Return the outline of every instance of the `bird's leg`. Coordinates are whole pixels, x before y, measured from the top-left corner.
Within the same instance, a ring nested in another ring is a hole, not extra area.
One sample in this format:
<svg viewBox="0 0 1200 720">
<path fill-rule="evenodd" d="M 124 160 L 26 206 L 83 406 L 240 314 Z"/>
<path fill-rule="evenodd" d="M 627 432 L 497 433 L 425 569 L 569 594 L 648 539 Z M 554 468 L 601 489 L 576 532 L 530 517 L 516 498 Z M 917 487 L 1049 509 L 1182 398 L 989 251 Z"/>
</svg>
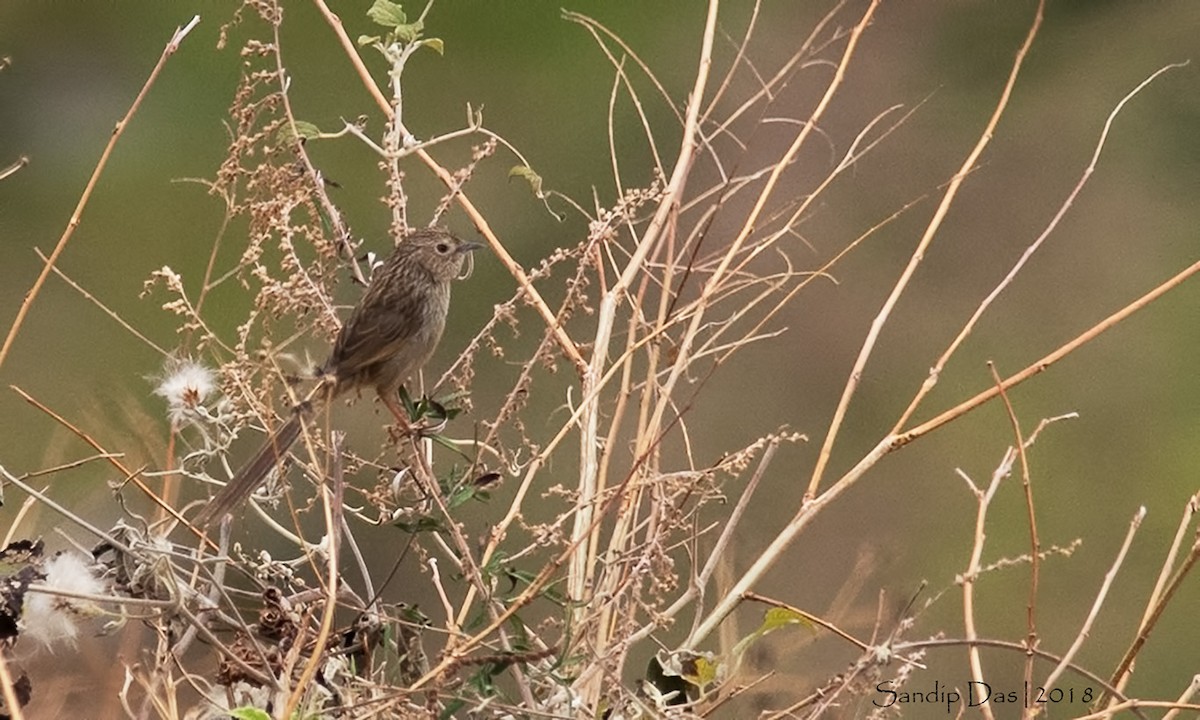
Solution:
<svg viewBox="0 0 1200 720">
<path fill-rule="evenodd" d="M 380 394 L 380 399 L 395 418 L 399 427 L 401 434 L 406 436 L 414 434 L 414 429 L 404 410 L 398 401 L 395 392 L 385 392 Z"/>
</svg>

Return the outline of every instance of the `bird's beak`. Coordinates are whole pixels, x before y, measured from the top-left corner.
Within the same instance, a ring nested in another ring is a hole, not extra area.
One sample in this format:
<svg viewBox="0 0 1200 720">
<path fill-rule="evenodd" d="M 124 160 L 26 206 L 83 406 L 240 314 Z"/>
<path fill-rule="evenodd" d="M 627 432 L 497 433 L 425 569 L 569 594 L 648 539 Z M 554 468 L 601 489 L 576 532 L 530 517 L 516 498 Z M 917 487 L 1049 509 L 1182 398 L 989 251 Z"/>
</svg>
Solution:
<svg viewBox="0 0 1200 720">
<path fill-rule="evenodd" d="M 470 241 L 464 241 L 459 244 L 458 248 L 458 252 L 463 253 L 473 252 L 473 251 L 484 248 L 486 246 L 481 243 Z"/>
</svg>

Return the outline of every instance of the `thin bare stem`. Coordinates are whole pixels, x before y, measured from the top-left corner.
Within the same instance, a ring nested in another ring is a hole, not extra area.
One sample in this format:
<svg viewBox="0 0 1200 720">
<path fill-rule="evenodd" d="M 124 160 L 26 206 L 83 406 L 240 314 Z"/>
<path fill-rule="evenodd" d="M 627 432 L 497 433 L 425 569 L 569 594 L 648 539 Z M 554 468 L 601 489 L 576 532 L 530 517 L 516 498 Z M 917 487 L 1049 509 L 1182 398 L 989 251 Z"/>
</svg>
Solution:
<svg viewBox="0 0 1200 720">
<path fill-rule="evenodd" d="M 1151 613 L 1143 622 L 1134 641 L 1126 652 L 1113 675 L 1113 678 L 1126 679 L 1131 671 L 1134 662 L 1169 603 L 1200 559 L 1200 539 L 1193 544 L 1188 555 L 1165 589 L 1162 595 L 1154 605 Z"/>
<path fill-rule="evenodd" d="M 1052 689 L 1069 666 L 1087 638 L 1119 570 L 1125 559 L 1127 552 L 1140 525 L 1146 514 L 1146 509 L 1141 507 L 1131 521 L 1123 543 L 1097 594 L 1090 611 L 1071 646 L 1058 664 L 1047 677 L 1042 685 L 1047 691 Z"/>
<path fill-rule="evenodd" d="M 109 308 L 101 301 L 55 266 L 51 264 L 49 259 L 39 250 L 35 250 L 36 254 L 52 269 L 54 273 L 86 299 L 91 302 L 135 337 L 164 357 L 170 353 L 155 343 L 134 327 L 117 313 Z"/>
<path fill-rule="evenodd" d="M 339 543 L 334 540 L 327 544 L 326 571 L 323 590 L 325 599 L 318 633 L 309 650 L 309 659 L 288 698 L 285 711 L 280 716 L 287 718 L 293 717 L 298 706 L 310 689 L 313 679 L 325 660 L 324 651 L 331 637 L 337 609 L 337 599 L 340 579 L 339 567 L 340 559 Z M 330 539 L 338 536 L 338 518 L 334 515 L 333 505 L 328 495 L 329 491 L 327 484 L 323 484 L 322 489 L 325 526 Z M 340 453 L 334 453 L 335 471 L 336 482 L 340 481 Z"/>
<path fill-rule="evenodd" d="M 895 435 L 895 442 L 904 445 L 950 422 L 999 395 L 1000 387 L 1007 390 L 1042 372 L 1117 324 L 1153 302 L 1200 271 L 1200 261 L 1198 261 L 1144 295 L 1103 320 L 1075 338 L 1016 374 L 1005 379 L 1001 386 L 994 386 L 961 403 L 912 429 Z"/>
<path fill-rule="evenodd" d="M 985 529 L 988 510 L 1001 482 L 1011 471 L 1014 453 L 1010 451 L 1006 453 L 992 476 L 991 482 L 986 490 L 980 490 L 960 469 L 959 473 L 968 484 L 976 498 L 977 504 L 976 520 L 971 553 L 965 573 L 961 577 L 963 596 L 963 615 L 965 636 L 968 643 L 968 657 L 973 682 L 982 682 L 986 676 L 983 667 L 978 645 L 979 634 L 976 625 L 975 594 L 975 586 L 981 570 L 981 561 L 986 535 Z M 994 718 L 990 707 L 985 704 L 981 708 L 986 718 Z"/>
<path fill-rule="evenodd" d="M 805 501 L 811 500 L 816 495 L 847 410 L 878 339 L 892 312 L 924 258 L 927 251 L 952 205 L 962 184 L 989 143 L 1006 108 L 1027 53 L 1036 37 L 1043 18 L 1044 0 L 1039 0 L 1037 11 L 1023 44 L 1018 51 L 1008 78 L 990 118 L 974 147 L 948 185 L 943 197 L 904 270 L 872 323 L 845 385 L 805 494 Z"/>
<path fill-rule="evenodd" d="M 1022 487 L 1026 503 L 1027 517 L 1030 534 L 1030 585 L 1027 604 L 1027 628 L 1026 643 L 1029 648 L 1037 647 L 1036 605 L 1040 573 L 1041 549 L 1037 526 L 1030 472 L 1026 449 L 1028 443 L 1023 436 L 1017 416 L 1007 393 L 1003 390 L 1000 376 L 993 363 L 989 361 L 988 368 L 999 391 L 1014 435 L 1014 449 L 1020 461 L 1022 477 Z M 1024 677 L 1025 687 L 1033 687 L 1033 657 L 1030 653 L 1026 658 Z M 1030 717 L 1034 709 L 1026 707 L 1025 716 Z"/>
<path fill-rule="evenodd" d="M 0 368 L 4 362 L 29 310 L 54 266 L 65 249 L 75 230 L 80 224 L 82 215 L 115 147 L 116 143 L 136 113 L 167 61 L 177 50 L 181 42 L 200 21 L 198 14 L 187 25 L 177 28 L 168 42 L 155 66 L 125 115 L 116 125 L 64 231 L 32 286 L 25 296 L 0 350 Z"/>
<path fill-rule="evenodd" d="M 1056 228 L 1086 184 L 1097 166 L 1113 122 L 1126 104 L 1159 76 L 1171 69 L 1182 67 L 1188 63 L 1184 62 L 1165 66 L 1149 76 L 1123 97 L 1108 115 L 1090 161 L 1079 180 L 1043 231 L 1026 249 L 1010 271 L 979 305 L 962 329 L 933 366 L 921 387 L 895 425 L 892 432 L 898 432 L 907 422 L 925 397 L 935 386 L 946 364 L 973 330 L 978 321 L 994 301 L 1013 281 L 1027 262 Z"/>
<path fill-rule="evenodd" d="M 689 98 L 682 141 L 676 164 L 654 216 L 620 275 L 600 302 L 592 359 L 585 372 L 582 385 L 584 414 L 582 418 L 580 485 L 573 539 L 580 541 L 593 525 L 597 465 L 596 444 L 599 438 L 598 426 L 600 413 L 598 383 L 605 374 L 605 365 L 618 304 L 624 300 L 626 292 L 642 270 L 646 257 L 656 245 L 661 231 L 676 211 L 698 148 L 697 142 L 699 131 L 698 120 L 711 65 L 711 56 L 719 4 L 716 0 L 710 0 L 701 47 L 696 78 Z M 570 597 L 584 599 L 580 584 L 586 575 L 584 568 L 589 552 L 586 543 L 578 543 L 568 576 Z"/>
<path fill-rule="evenodd" d="M 1154 618 L 1160 611 L 1160 601 L 1171 577 L 1179 552 L 1192 521 L 1200 507 L 1200 492 L 1191 497 L 1187 503 L 1171 546 L 1166 556 L 1136 633 L 1134 645 L 1143 643 Z M 1112 675 L 1112 684 L 1119 690 L 1123 691 L 1132 676 L 1136 654 L 1131 648 L 1126 654 L 1127 661 L 1123 660 Z"/>
<path fill-rule="evenodd" d="M 16 697 L 14 682 L 9 666 L 7 652 L 0 653 L 0 690 L 5 702 L 5 710 L 13 720 L 24 720 L 22 705 Z"/>
<path fill-rule="evenodd" d="M 15 161 L 7 166 L 0 168 L 0 180 L 4 180 L 10 177 L 29 164 L 30 160 L 28 156 L 21 156 Z"/>
<path fill-rule="evenodd" d="M 569 337 L 532 283 L 524 269 L 516 262 L 496 237 L 489 224 L 458 186 L 458 181 L 424 149 L 418 149 L 415 154 L 447 187 L 454 191 L 456 200 L 488 242 L 497 257 L 514 278 L 519 286 L 553 334 L 560 348 L 581 374 L 587 364 L 576 345 Z M 334 33 L 363 84 L 390 121 L 395 119 L 392 105 L 379 89 L 359 55 L 354 43 L 348 35 L 340 19 L 328 6 L 324 0 L 313 0 Z M 406 133 L 401 124 L 397 122 L 398 128 Z"/>
<path fill-rule="evenodd" d="M 814 624 L 822 627 L 863 651 L 870 651 L 869 644 L 855 637 L 842 629 L 835 624 L 819 616 L 807 612 L 791 605 L 757 593 L 750 592 L 745 595 L 743 599 L 759 602 L 787 610 Z"/>
<path fill-rule="evenodd" d="M 1200 675 L 1195 675 L 1192 679 L 1181 695 L 1176 701 L 1177 706 L 1163 716 L 1162 720 L 1175 720 L 1181 714 L 1181 708 L 1188 706 L 1193 696 L 1200 691 Z"/>
<path fill-rule="evenodd" d="M 994 386 L 934 418 L 902 434 L 889 434 L 882 439 L 836 482 L 815 498 L 803 505 L 789 524 L 783 529 L 710 613 L 685 646 L 692 647 L 708 635 L 733 609 L 744 592 L 748 591 L 758 579 L 768 571 L 814 517 L 851 487 L 884 456 L 941 427 L 976 408 L 999 394 L 998 386 Z M 1048 355 L 1003 381 L 1000 386 L 1007 390 L 1040 373 L 1163 295 L 1200 271 L 1200 260 Z"/>
</svg>

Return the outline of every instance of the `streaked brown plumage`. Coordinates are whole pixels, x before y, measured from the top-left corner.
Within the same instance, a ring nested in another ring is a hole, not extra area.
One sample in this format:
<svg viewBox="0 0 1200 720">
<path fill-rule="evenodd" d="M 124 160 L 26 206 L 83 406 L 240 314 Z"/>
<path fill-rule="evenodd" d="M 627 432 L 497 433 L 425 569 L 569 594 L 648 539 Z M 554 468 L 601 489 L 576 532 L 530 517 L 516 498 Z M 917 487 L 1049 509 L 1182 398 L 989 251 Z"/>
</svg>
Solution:
<svg viewBox="0 0 1200 720">
<path fill-rule="evenodd" d="M 302 404 L 216 496 L 198 514 L 193 522 L 200 528 L 224 516 L 248 499 L 300 435 L 302 418 L 312 416 L 318 407 L 351 390 L 373 388 L 403 428 L 409 424 L 398 401 L 398 388 L 430 359 L 442 335 L 449 307 L 451 282 L 461 273 L 465 255 L 481 245 L 460 240 L 442 227 L 412 230 L 374 274 L 369 287 L 340 331 L 329 359 L 317 371 L 323 382 L 313 402 Z"/>
</svg>

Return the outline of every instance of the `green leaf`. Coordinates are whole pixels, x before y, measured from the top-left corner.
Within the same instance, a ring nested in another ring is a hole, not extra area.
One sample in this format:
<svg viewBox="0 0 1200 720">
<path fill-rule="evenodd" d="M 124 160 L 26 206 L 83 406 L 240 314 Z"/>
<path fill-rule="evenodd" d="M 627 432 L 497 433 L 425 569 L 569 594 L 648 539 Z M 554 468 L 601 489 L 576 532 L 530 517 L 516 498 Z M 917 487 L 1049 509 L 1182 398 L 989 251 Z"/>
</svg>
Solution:
<svg viewBox="0 0 1200 720">
<path fill-rule="evenodd" d="M 405 386 L 401 385 L 399 389 L 399 394 L 400 400 L 410 418 L 417 419 L 417 414 L 416 405 L 409 394 Z"/>
<path fill-rule="evenodd" d="M 764 620 L 757 633 L 760 637 L 776 629 L 791 625 L 799 624 L 811 630 L 815 627 L 810 620 L 798 612 L 785 608 L 776 607 L 769 610 L 765 613 Z"/>
<path fill-rule="evenodd" d="M 512 167 L 508 174 L 508 178 L 520 177 L 526 180 L 530 185 L 534 193 L 540 198 L 542 194 L 542 177 L 534 171 L 528 166 L 520 165 Z"/>
<path fill-rule="evenodd" d="M 423 23 L 419 21 L 415 23 L 399 25 L 395 26 L 393 33 L 396 38 L 402 42 L 408 44 L 413 43 L 420 39 Z"/>
<path fill-rule="evenodd" d="M 360 35 L 356 40 L 360 48 L 368 45 L 377 44 L 380 42 L 381 38 L 377 36 Z"/>
<path fill-rule="evenodd" d="M 252 707 L 242 707 L 230 711 L 230 716 L 238 720 L 271 720 L 271 716 L 267 713 L 260 709 Z"/>
<path fill-rule="evenodd" d="M 323 133 L 316 124 L 309 122 L 297 120 L 294 124 L 296 132 L 292 133 L 292 125 L 286 123 L 279 128 L 277 135 L 277 140 L 281 143 L 289 143 L 298 138 L 305 139 L 312 139 L 319 138 Z"/>
<path fill-rule="evenodd" d="M 510 589 L 504 599 L 509 600 L 516 598 L 524 588 L 529 586 L 536 579 L 536 575 L 530 572 L 519 570 L 508 565 L 501 571 L 511 584 Z M 541 589 L 540 596 L 545 598 L 557 605 L 564 607 L 568 606 L 568 600 L 562 592 L 554 589 L 554 584 Z"/>
<path fill-rule="evenodd" d="M 450 418 L 447 408 L 439 402 L 424 395 L 421 402 L 423 409 L 423 415 L 433 420 L 439 422 Z"/>
<path fill-rule="evenodd" d="M 726 657 L 726 661 L 733 669 L 725 675 L 729 677 L 735 675 L 747 650 L 756 642 L 768 633 L 781 628 L 798 625 L 813 631 L 815 624 L 802 613 L 784 608 L 775 607 L 764 613 L 762 624 L 750 634 L 744 637 L 731 648 Z"/>
<path fill-rule="evenodd" d="M 507 623 L 510 627 L 513 634 L 511 641 L 514 650 L 520 652 L 528 652 L 534 650 L 530 642 L 528 628 L 518 615 L 514 615 L 509 618 Z"/>
<path fill-rule="evenodd" d="M 433 532 L 442 530 L 444 527 L 440 521 L 436 518 L 428 516 L 421 516 L 415 522 L 403 521 L 394 522 L 392 525 L 400 530 L 411 534 L 415 534 L 423 532 Z"/>
<path fill-rule="evenodd" d="M 506 668 L 502 667 L 498 668 L 493 663 L 486 663 L 473 675 L 467 679 L 467 684 L 484 697 L 494 696 L 496 693 L 496 687 L 493 679 L 498 676 Z"/>
<path fill-rule="evenodd" d="M 461 699 L 454 699 L 447 703 L 445 710 L 439 715 L 439 720 L 451 720 L 455 717 L 455 713 L 466 705 L 465 701 Z"/>
<path fill-rule="evenodd" d="M 497 550 L 490 560 L 481 568 L 481 572 L 488 577 L 492 577 L 500 573 L 506 573 L 507 571 L 505 564 L 510 554 L 501 550 Z"/>
<path fill-rule="evenodd" d="M 682 663 L 683 672 L 682 677 L 689 682 L 701 689 L 705 688 L 716 680 L 719 663 L 702 656 L 698 656 Z"/>
<path fill-rule="evenodd" d="M 423 436 L 456 454 L 468 461 L 473 460 L 464 450 L 460 445 L 439 434 L 424 434 Z"/>
<path fill-rule="evenodd" d="M 509 567 L 505 569 L 505 573 L 511 583 L 509 592 L 513 592 L 517 590 L 519 586 L 523 587 L 528 585 L 537 577 L 532 573 Z"/>
<path fill-rule="evenodd" d="M 377 24 L 385 27 L 396 28 L 407 24 L 407 18 L 400 4 L 384 0 L 375 0 L 372 6 L 367 12 L 367 17 Z"/>
<path fill-rule="evenodd" d="M 432 620 L 420 610 L 419 605 L 410 605 L 403 603 L 395 608 L 399 618 L 409 623 L 423 625 L 430 625 Z"/>
<path fill-rule="evenodd" d="M 475 497 L 476 493 L 476 489 L 472 486 L 468 484 L 459 488 L 452 493 L 446 501 L 447 509 L 454 509 L 465 504 Z"/>
<path fill-rule="evenodd" d="M 444 55 L 444 42 L 439 38 L 430 38 L 422 41 L 422 45 L 429 47 L 436 51 L 440 55 Z"/>
</svg>

